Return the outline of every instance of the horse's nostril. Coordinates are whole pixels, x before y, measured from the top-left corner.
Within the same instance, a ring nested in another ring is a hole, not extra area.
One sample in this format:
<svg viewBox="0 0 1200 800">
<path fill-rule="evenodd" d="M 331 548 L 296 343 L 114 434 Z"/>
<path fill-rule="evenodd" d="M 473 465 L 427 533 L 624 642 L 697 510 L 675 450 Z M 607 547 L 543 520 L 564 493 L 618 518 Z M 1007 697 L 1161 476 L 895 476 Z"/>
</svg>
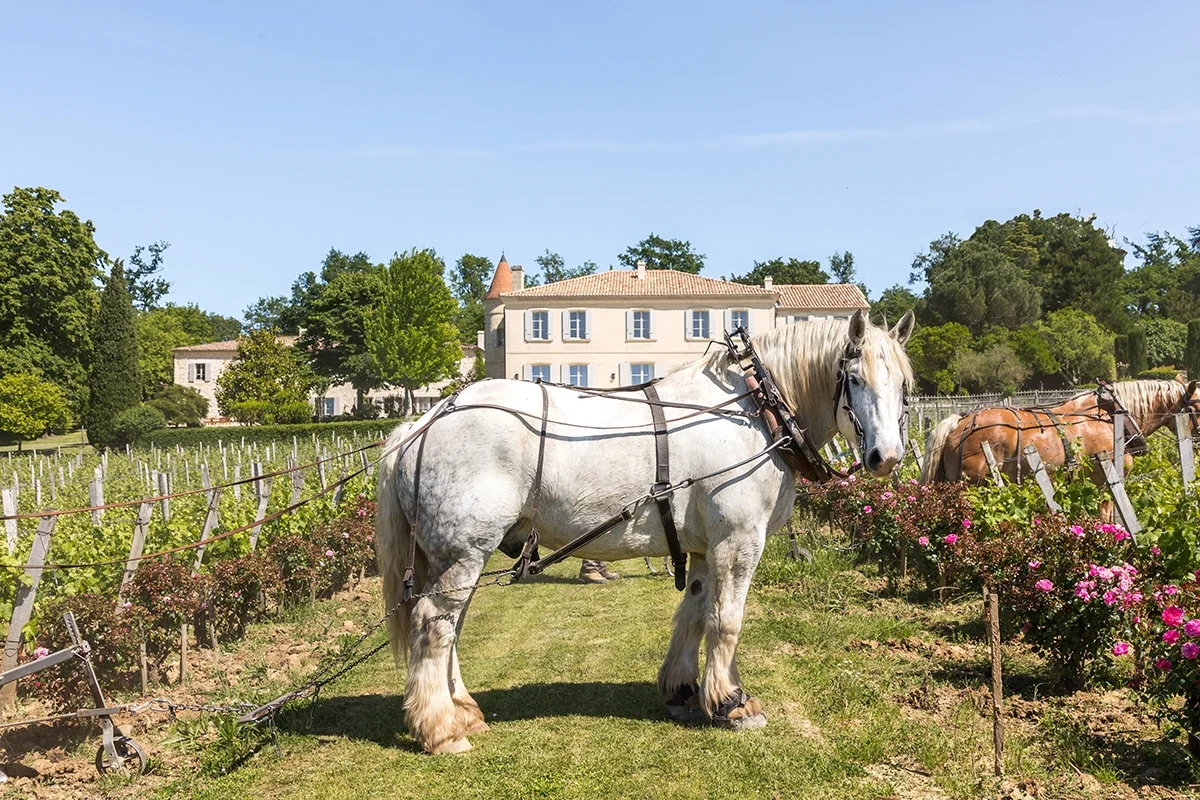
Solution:
<svg viewBox="0 0 1200 800">
<path fill-rule="evenodd" d="M 883 459 L 879 449 L 872 449 L 867 456 L 866 465 L 869 469 L 874 470 L 878 469 L 881 464 Z"/>
</svg>

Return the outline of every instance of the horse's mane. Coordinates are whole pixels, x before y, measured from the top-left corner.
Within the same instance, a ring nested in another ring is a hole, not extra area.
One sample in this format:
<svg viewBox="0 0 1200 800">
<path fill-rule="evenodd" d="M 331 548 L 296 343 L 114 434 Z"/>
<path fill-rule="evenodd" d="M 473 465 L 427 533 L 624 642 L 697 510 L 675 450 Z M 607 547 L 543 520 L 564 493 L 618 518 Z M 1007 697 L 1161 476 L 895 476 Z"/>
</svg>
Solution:
<svg viewBox="0 0 1200 800">
<path fill-rule="evenodd" d="M 841 320 L 811 320 L 794 323 L 752 337 L 755 348 L 772 374 L 791 407 L 799 414 L 815 403 L 828 405 L 831 410 L 834 397 L 838 359 L 847 343 L 848 322 Z M 868 322 L 862 353 L 863 368 L 866 375 L 873 375 L 881 362 L 890 368 L 898 366 L 907 387 L 911 388 L 914 381 L 911 365 L 902 345 L 885 330 Z M 680 367 L 667 376 L 668 381 L 674 378 L 685 380 L 704 374 L 732 387 L 733 374 L 729 372 L 729 354 L 724 346 L 713 345 L 709 352 L 696 361 Z"/>
<path fill-rule="evenodd" d="M 1181 403 L 1185 386 L 1177 381 L 1167 380 L 1142 379 L 1117 382 L 1111 385 L 1119 399 L 1129 412 L 1133 416 L 1141 423 L 1146 422 L 1151 415 L 1167 413 L 1171 408 Z"/>
</svg>

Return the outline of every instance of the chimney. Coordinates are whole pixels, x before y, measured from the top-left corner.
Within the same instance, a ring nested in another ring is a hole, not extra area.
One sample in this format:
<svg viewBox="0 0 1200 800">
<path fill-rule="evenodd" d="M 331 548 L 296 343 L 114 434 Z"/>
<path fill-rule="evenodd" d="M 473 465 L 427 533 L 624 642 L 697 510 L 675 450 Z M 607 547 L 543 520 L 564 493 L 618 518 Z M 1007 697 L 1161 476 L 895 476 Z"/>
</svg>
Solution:
<svg viewBox="0 0 1200 800">
<path fill-rule="evenodd" d="M 636 262 L 637 278 L 639 280 L 646 280 L 646 263 L 643 259 Z"/>
<path fill-rule="evenodd" d="M 768 290 L 773 290 L 773 276 L 768 275 L 764 277 L 764 288 Z"/>
<path fill-rule="evenodd" d="M 525 288 L 524 285 L 524 271 L 522 266 L 518 265 L 511 268 L 513 283 L 513 291 L 519 291 Z"/>
<path fill-rule="evenodd" d="M 477 337 L 476 346 L 481 350 L 485 350 L 485 331 L 481 330 L 477 330 Z"/>
</svg>

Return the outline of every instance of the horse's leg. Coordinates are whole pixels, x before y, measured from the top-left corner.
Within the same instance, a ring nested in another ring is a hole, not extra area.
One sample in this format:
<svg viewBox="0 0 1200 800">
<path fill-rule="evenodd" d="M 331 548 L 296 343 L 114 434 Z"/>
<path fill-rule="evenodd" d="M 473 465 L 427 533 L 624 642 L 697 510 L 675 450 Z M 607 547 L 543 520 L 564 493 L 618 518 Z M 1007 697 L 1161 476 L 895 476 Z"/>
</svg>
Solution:
<svg viewBox="0 0 1200 800">
<path fill-rule="evenodd" d="M 705 621 L 706 662 L 701 687 L 701 702 L 704 713 L 717 723 L 740 729 L 753 729 L 765 726 L 766 718 L 757 699 L 746 696 L 742 689 L 736 663 L 736 652 L 743 618 L 744 606 L 752 577 L 762 553 L 762 539 L 760 534 L 750 532 L 723 540 L 708 552 L 709 571 L 706 589 L 709 599 Z"/>
<path fill-rule="evenodd" d="M 472 748 L 466 737 L 470 727 L 468 713 L 459 711 L 451 692 L 452 679 L 456 689 L 461 683 L 453 656 L 459 622 L 469 600 L 469 590 L 420 597 L 413 606 L 410 633 L 410 653 L 404 705 L 407 728 L 425 751 L 436 754 L 464 752 Z M 438 572 L 432 567 L 427 592 L 473 585 L 478 579 L 484 563 L 482 557 L 461 560 Z"/>
<path fill-rule="evenodd" d="M 466 688 L 461 675 L 457 650 L 457 642 L 462 630 L 470 600 L 470 597 L 459 615 L 455 633 L 455 643 L 451 646 L 449 686 L 459 724 L 465 729 L 465 735 L 486 733 L 489 729 L 483 713 Z"/>
<path fill-rule="evenodd" d="M 703 557 L 691 554 L 688 572 L 688 581 L 683 597 L 674 615 L 672 636 L 668 652 L 658 675 L 659 692 L 673 717 L 681 721 L 692 721 L 702 715 L 699 700 L 699 649 L 704 632 L 708 595 L 707 563 Z"/>
</svg>

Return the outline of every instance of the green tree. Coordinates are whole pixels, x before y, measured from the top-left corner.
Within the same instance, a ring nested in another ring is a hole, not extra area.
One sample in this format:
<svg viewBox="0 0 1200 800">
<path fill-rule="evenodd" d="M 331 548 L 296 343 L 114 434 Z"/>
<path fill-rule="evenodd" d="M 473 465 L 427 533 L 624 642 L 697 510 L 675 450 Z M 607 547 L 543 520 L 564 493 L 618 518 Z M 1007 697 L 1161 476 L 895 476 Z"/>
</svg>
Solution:
<svg viewBox="0 0 1200 800">
<path fill-rule="evenodd" d="M 34 439 L 51 430 L 63 430 L 71 423 L 67 400 L 58 386 L 51 382 L 29 373 L 13 373 L 0 378 L 0 433 L 15 439 L 20 450 L 24 440 Z"/>
<path fill-rule="evenodd" d="M 1148 347 L 1145 329 L 1139 326 L 1131 329 L 1127 336 L 1127 343 L 1129 371 L 1131 376 L 1135 376 L 1148 369 Z"/>
<path fill-rule="evenodd" d="M 906 287 L 896 284 L 884 290 L 876 301 L 871 304 L 870 318 L 876 325 L 885 325 L 894 324 L 911 309 L 920 316 L 920 309 L 921 299 L 914 293 Z"/>
<path fill-rule="evenodd" d="M 160 241 L 147 246 L 136 246 L 133 254 L 129 257 L 126 272 L 127 287 L 135 306 L 142 311 L 147 311 L 157 306 L 159 301 L 169 292 L 170 283 L 158 276 L 163 264 L 163 254 L 170 246 L 168 242 Z M 144 251 L 149 253 L 149 263 L 143 256 Z"/>
<path fill-rule="evenodd" d="M 197 390 L 176 384 L 170 384 L 161 389 L 145 405 L 153 407 L 162 413 L 167 423 L 176 426 L 198 427 L 208 411 L 208 400 Z"/>
<path fill-rule="evenodd" d="M 541 269 L 540 273 L 529 276 L 526 286 L 531 286 L 554 283 L 561 281 L 593 274 L 597 271 L 597 265 L 589 260 L 574 268 L 566 268 L 564 259 L 557 253 L 553 253 L 547 249 L 542 256 L 535 257 L 535 261 Z"/>
<path fill-rule="evenodd" d="M 43 188 L 18 188 L 3 196 L 3 211 L 0 215 L 0 376 L 16 373 L 33 373 L 44 377 L 61 387 L 77 417 L 86 405 L 88 368 L 91 356 L 91 336 L 99 300 L 96 287 L 106 255 L 94 242 L 94 226 L 68 210 L 55 210 L 64 199 L 58 192 Z"/>
<path fill-rule="evenodd" d="M 1055 375 L 1059 372 L 1059 366 L 1039 329 L 1036 325 L 1028 325 L 1010 333 L 1008 341 L 1023 364 L 1029 368 L 1031 377 L 1042 379 Z"/>
<path fill-rule="evenodd" d="M 960 241 L 951 233 L 932 243 L 927 252 L 918 256 L 913 265 L 913 275 L 929 283 L 925 295 L 927 316 L 930 323 L 957 322 L 964 324 L 975 334 L 990 326 L 999 326 L 1012 329 L 1037 321 L 1040 314 L 1040 298 L 1038 290 L 1012 259 L 999 248 L 989 243 L 975 240 Z"/>
<path fill-rule="evenodd" d="M 279 406 L 307 403 L 310 391 L 317 381 L 303 354 L 281 342 L 273 332 L 265 330 L 255 330 L 239 340 L 237 358 L 226 367 L 217 378 L 215 393 L 219 411 L 223 415 L 230 416 L 233 405 L 249 402 L 258 402 Z"/>
<path fill-rule="evenodd" d="M 1200 319 L 1188 321 L 1187 330 L 1187 339 L 1185 357 L 1185 366 L 1189 379 L 1195 380 L 1200 378 Z"/>
<path fill-rule="evenodd" d="M 1149 367 L 1170 366 L 1183 365 L 1188 333 L 1187 325 L 1172 319 L 1160 319 L 1150 318 L 1142 321 L 1141 327 L 1146 331 L 1146 353 Z"/>
<path fill-rule="evenodd" d="M 635 268 L 638 261 L 645 261 L 647 269 L 672 269 L 697 275 L 704 267 L 705 255 L 696 253 L 688 241 L 661 238 L 652 232 L 648 237 L 618 256 L 618 262 L 629 269 Z"/>
<path fill-rule="evenodd" d="M 138 349 L 134 308 L 124 280 L 123 262 L 118 258 L 114 263 L 103 292 L 92 338 L 94 351 L 89 382 L 89 400 L 85 423 L 90 442 L 95 446 L 105 448 L 114 442 L 114 421 L 119 413 L 137 405 L 141 397 L 141 386 L 138 369 Z"/>
<path fill-rule="evenodd" d="M 817 261 L 778 257 L 764 262 L 755 261 L 750 271 L 743 275 L 734 275 L 725 279 L 735 283 L 762 286 L 766 277 L 771 276 L 774 283 L 779 285 L 796 284 L 829 284 L 830 276 L 821 268 L 821 264 Z"/>
<path fill-rule="evenodd" d="M 1018 356 L 1013 348 L 1007 343 L 998 343 L 980 352 L 968 352 L 961 354 L 959 364 L 959 378 L 964 386 L 973 392 L 999 392 L 1005 394 L 1011 394 L 1019 389 L 1030 376 L 1031 370 Z"/>
<path fill-rule="evenodd" d="M 368 315 L 366 329 L 368 349 L 375 361 L 377 371 L 388 384 L 403 388 L 405 395 L 405 415 L 411 412 L 413 390 L 455 374 L 461 354 L 452 320 L 455 307 L 454 299 L 443 281 L 444 264 L 434 251 L 413 249 L 401 255 L 397 253 L 388 264 L 384 277 L 384 291 L 380 304 Z"/>
<path fill-rule="evenodd" d="M 224 316 L 210 311 L 207 315 L 210 328 L 210 341 L 231 341 L 240 337 L 242 330 L 242 324 L 236 318 Z"/>
<path fill-rule="evenodd" d="M 463 343 L 474 344 L 477 331 L 484 329 L 484 313 L 483 302 L 494 267 L 489 258 L 469 254 L 465 254 L 456 261 L 455 266 L 450 275 L 450 285 L 454 296 L 458 302 L 455 323 Z"/>
<path fill-rule="evenodd" d="M 915 332 L 908 342 L 907 349 L 915 374 L 919 380 L 934 392 L 945 394 L 953 392 L 959 384 L 958 368 L 961 357 L 970 350 L 972 339 L 970 331 L 962 324 L 952 322 L 933 327 L 922 327 Z"/>
<path fill-rule="evenodd" d="M 367 392 L 385 383 L 377 372 L 366 345 L 366 317 L 380 303 L 384 288 L 382 267 L 372 264 L 364 252 L 349 256 L 331 248 L 324 261 L 320 276 L 314 280 L 302 275 L 303 291 L 293 295 L 304 299 L 299 307 L 302 331 L 297 346 L 308 354 L 314 371 L 330 384 L 350 382 L 356 390 L 358 408 L 363 408 Z"/>
<path fill-rule="evenodd" d="M 124 410 L 117 414 L 111 423 L 110 446 L 121 446 L 132 445 L 145 435 L 157 430 L 167 427 L 167 421 L 163 413 L 156 407 L 149 404 L 142 404 Z"/>
<path fill-rule="evenodd" d="M 1042 336 L 1059 367 L 1058 373 L 1068 386 L 1074 386 L 1097 378 L 1111 380 L 1115 378 L 1115 361 L 1113 353 L 1113 334 L 1098 323 L 1092 315 L 1074 308 L 1067 308 L 1052 312 L 1040 323 Z"/>
<path fill-rule="evenodd" d="M 284 335 L 296 335 L 300 323 L 295 319 L 287 297 L 280 295 L 260 298 L 244 310 L 242 327 L 244 331 L 266 330 L 275 331 Z"/>
</svg>

